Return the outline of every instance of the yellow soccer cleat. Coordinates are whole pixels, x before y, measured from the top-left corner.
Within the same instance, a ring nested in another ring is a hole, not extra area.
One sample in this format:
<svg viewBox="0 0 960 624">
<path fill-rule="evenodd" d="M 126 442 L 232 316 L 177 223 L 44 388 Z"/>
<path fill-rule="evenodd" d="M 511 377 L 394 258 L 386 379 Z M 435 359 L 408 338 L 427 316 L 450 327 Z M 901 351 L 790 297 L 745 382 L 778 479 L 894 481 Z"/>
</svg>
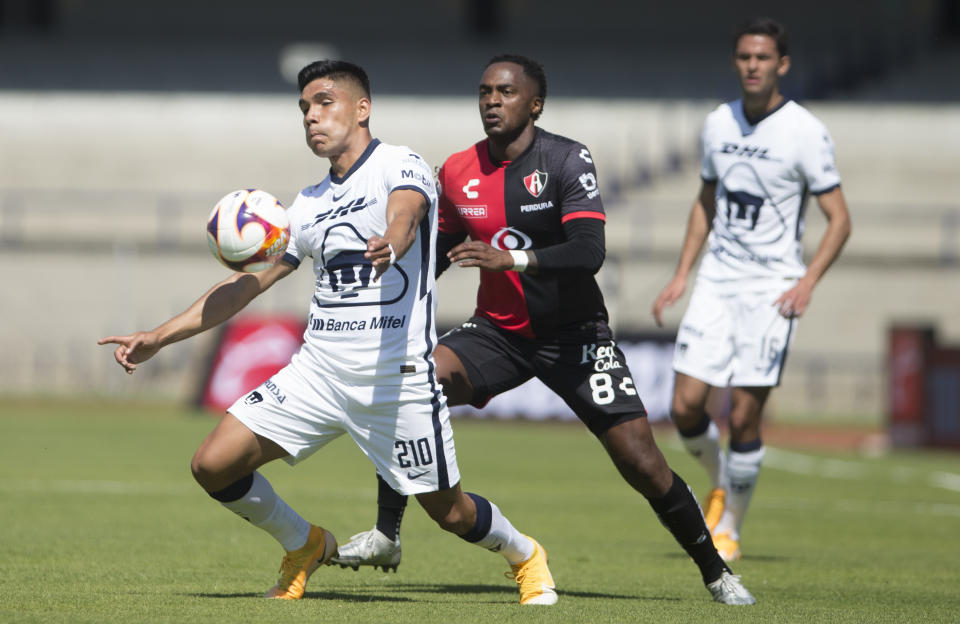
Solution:
<svg viewBox="0 0 960 624">
<path fill-rule="evenodd" d="M 554 605 L 558 600 L 553 579 L 548 567 L 547 554 L 541 545 L 535 540 L 527 536 L 534 545 L 533 555 L 526 561 L 511 566 L 512 572 L 505 575 L 509 578 L 513 578 L 519 585 L 520 597 L 520 603 L 524 605 Z"/>
<path fill-rule="evenodd" d="M 722 517 L 725 505 L 725 490 L 722 488 L 715 488 L 710 491 L 706 500 L 704 515 L 705 522 L 708 530 L 712 533 Z"/>
<path fill-rule="evenodd" d="M 289 551 L 282 561 L 279 581 L 265 594 L 266 598 L 276 599 L 295 600 L 302 598 L 307 581 L 311 575 L 319 566 L 327 563 L 337 552 L 337 543 L 333 534 L 321 527 L 311 525 L 310 531 L 306 544 L 300 549 L 293 551 Z"/>
<path fill-rule="evenodd" d="M 727 562 L 738 560 L 741 558 L 741 553 L 738 540 L 732 539 L 729 533 L 724 532 L 713 535 L 713 539 L 714 545 L 723 560 Z"/>
</svg>

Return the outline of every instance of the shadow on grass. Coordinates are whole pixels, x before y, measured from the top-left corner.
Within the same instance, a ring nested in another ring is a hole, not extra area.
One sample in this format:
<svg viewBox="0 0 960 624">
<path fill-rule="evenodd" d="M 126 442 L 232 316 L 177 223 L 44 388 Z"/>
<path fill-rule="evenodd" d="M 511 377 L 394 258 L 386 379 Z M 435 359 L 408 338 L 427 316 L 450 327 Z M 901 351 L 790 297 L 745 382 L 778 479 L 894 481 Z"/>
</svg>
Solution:
<svg viewBox="0 0 960 624">
<path fill-rule="evenodd" d="M 304 599 L 317 599 L 350 602 L 414 602 L 414 600 L 405 597 L 367 594 L 361 594 L 357 592 L 341 592 L 333 591 L 309 592 L 304 593 Z M 229 599 L 244 598 L 263 598 L 263 593 L 245 592 L 236 593 L 197 593 L 185 594 L 188 596 L 198 598 Z"/>
<path fill-rule="evenodd" d="M 426 584 L 408 583 L 392 585 L 392 588 L 401 592 L 424 593 L 459 594 L 502 594 L 512 596 L 517 595 L 517 587 L 487 584 Z M 624 599 L 636 599 L 638 596 L 593 592 L 587 592 L 561 589 L 556 592 L 562 596 L 569 596 L 585 598 Z"/>
<path fill-rule="evenodd" d="M 792 558 L 787 556 L 772 554 L 755 554 L 751 553 L 749 556 L 749 561 L 754 563 L 754 561 L 763 563 L 776 562 L 786 562 L 791 560 Z M 690 557 L 684 553 L 680 552 L 681 553 L 665 553 L 662 557 L 672 559 L 690 559 Z M 733 566 L 740 562 L 733 562 Z"/>
<path fill-rule="evenodd" d="M 509 586 L 485 584 L 444 584 L 422 583 L 405 583 L 375 588 L 360 588 L 348 591 L 307 591 L 304 595 L 305 599 L 333 600 L 347 602 L 412 602 L 419 601 L 412 598 L 394 595 L 400 593 L 449 595 L 454 594 L 472 595 L 483 594 L 496 594 L 511 598 L 516 597 L 517 589 Z M 676 601 L 680 599 L 674 598 L 618 594 L 560 589 L 557 594 L 568 597 L 629 600 L 645 600 Z M 200 592 L 185 595 L 197 598 L 229 599 L 242 598 L 261 598 L 263 594 L 250 592 L 224 593 Z"/>
</svg>

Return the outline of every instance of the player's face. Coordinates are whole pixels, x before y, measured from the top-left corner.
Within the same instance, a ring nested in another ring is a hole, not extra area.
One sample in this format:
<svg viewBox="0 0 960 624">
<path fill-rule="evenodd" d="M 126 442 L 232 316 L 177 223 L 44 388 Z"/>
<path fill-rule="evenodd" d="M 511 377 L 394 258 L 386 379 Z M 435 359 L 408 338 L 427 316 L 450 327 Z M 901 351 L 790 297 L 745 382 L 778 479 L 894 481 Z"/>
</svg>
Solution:
<svg viewBox="0 0 960 624">
<path fill-rule="evenodd" d="M 508 62 L 491 64 L 483 74 L 479 87 L 479 108 L 485 133 L 490 137 L 501 136 L 511 136 L 519 133 L 529 124 L 533 123 L 532 115 L 540 111 L 542 104 L 535 81 L 525 75 L 520 65 Z"/>
<path fill-rule="evenodd" d="M 742 91 L 747 96 L 762 96 L 770 94 L 777 88 L 779 81 L 789 70 L 790 61 L 788 56 L 780 56 L 774 39 L 766 35 L 747 34 L 739 38 L 734 55 L 734 65 L 740 81 Z"/>
<path fill-rule="evenodd" d="M 311 81 L 304 87 L 299 102 L 299 106 L 302 113 L 307 145 L 317 156 L 330 158 L 341 154 L 349 147 L 352 138 L 361 125 L 368 120 L 370 111 L 370 100 L 348 81 L 337 82 L 327 78 L 322 78 Z"/>
</svg>

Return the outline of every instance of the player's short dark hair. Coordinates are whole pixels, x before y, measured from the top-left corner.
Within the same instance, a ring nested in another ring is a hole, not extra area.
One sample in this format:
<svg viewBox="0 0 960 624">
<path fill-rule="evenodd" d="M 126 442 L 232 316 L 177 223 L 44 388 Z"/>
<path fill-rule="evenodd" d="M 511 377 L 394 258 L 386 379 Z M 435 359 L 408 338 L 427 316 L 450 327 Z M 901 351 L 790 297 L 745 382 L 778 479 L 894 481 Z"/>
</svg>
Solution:
<svg viewBox="0 0 960 624">
<path fill-rule="evenodd" d="M 543 66 L 539 62 L 524 56 L 513 54 L 500 54 L 491 58 L 487 63 L 487 67 L 495 63 L 508 62 L 520 65 L 525 75 L 536 82 L 538 86 L 538 96 L 544 103 L 547 95 L 547 82 Z M 533 114 L 532 116 L 534 120 L 538 119 L 544 108 L 542 103 L 540 112 Z"/>
<path fill-rule="evenodd" d="M 335 81 L 343 79 L 351 80 L 360 87 L 366 98 L 370 99 L 370 84 L 366 72 L 359 66 L 346 61 L 327 59 L 313 62 L 302 68 L 298 74 L 298 87 L 301 92 L 311 81 L 322 78 L 328 78 Z"/>
<path fill-rule="evenodd" d="M 770 37 L 775 41 L 778 53 L 782 57 L 788 55 L 788 36 L 785 27 L 779 22 L 771 18 L 762 17 L 751 19 L 740 24 L 734 32 L 733 40 L 732 44 L 734 53 L 736 53 L 737 46 L 741 37 L 745 35 L 765 35 Z"/>
</svg>

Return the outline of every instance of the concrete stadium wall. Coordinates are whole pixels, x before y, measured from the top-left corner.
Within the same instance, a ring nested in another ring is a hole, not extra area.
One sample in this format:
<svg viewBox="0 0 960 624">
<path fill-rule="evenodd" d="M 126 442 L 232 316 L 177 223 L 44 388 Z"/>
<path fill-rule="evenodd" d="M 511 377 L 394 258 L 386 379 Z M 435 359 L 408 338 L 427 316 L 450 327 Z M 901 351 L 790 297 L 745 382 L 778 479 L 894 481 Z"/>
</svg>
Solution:
<svg viewBox="0 0 960 624">
<path fill-rule="evenodd" d="M 4 321 L 0 335 L 0 393 L 82 393 L 96 396 L 139 395 L 187 398 L 202 380 L 210 335 L 172 346 L 131 378 L 121 374 L 106 349 L 93 344 L 99 336 L 150 327 L 182 309 L 226 272 L 205 251 L 203 224 L 214 202 L 231 189 L 259 185 L 289 203 L 298 189 L 323 177 L 328 166 L 304 149 L 299 113 L 291 97 L 187 96 L 7 93 L 0 96 L 0 262 L 13 269 L 12 284 L 0 292 Z M 960 185 L 954 170 L 960 159 L 960 107 L 871 106 L 830 103 L 810 106 L 831 130 L 854 219 L 854 236 L 840 262 L 829 272 L 801 326 L 777 408 L 785 411 L 881 413 L 883 406 L 883 358 L 886 326 L 895 319 L 931 320 L 948 340 L 960 341 L 958 280 L 956 215 Z M 608 263 L 600 274 L 615 326 L 623 330 L 650 330 L 649 306 L 673 270 L 691 200 L 697 188 L 696 139 L 704 116 L 717 102 L 601 101 L 556 99 L 549 102 L 541 125 L 587 143 L 595 156 L 609 212 Z M 373 134 L 389 142 L 409 144 L 437 166 L 449 152 L 465 148 L 481 137 L 474 99 L 383 98 L 374 101 Z M 440 321 L 450 325 L 472 312 L 477 274 L 454 269 L 441 280 Z M 254 302 L 253 309 L 305 314 L 311 272 L 302 269 Z M 809 211 L 807 244 L 811 253 L 824 222 L 813 207 Z M 685 302 L 679 302 L 667 320 L 675 328 Z"/>
</svg>

